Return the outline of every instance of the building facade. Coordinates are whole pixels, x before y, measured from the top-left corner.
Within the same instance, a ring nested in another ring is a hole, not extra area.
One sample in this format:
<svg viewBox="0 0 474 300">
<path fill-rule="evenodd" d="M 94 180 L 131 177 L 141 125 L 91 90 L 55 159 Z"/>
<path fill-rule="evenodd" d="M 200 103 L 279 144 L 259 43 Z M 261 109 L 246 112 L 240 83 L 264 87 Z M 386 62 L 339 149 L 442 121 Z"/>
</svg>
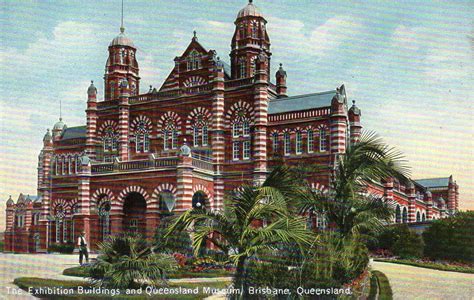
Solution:
<svg viewBox="0 0 474 300">
<path fill-rule="evenodd" d="M 61 119 L 44 136 L 42 149 L 38 158 L 38 196 L 19 196 L 17 201 L 8 198 L 6 213 L 5 250 L 19 252 L 45 252 L 52 243 L 72 243 L 81 231 L 85 231 L 92 247 L 111 234 L 127 231 L 138 231 L 151 238 L 163 214 L 179 213 L 199 205 L 212 210 L 222 209 L 224 196 L 244 183 L 263 181 L 271 168 L 283 162 L 290 164 L 304 163 L 322 166 L 321 170 L 307 178 L 315 189 L 327 190 L 336 155 L 344 153 L 347 146 L 358 141 L 361 134 L 361 110 L 354 104 L 349 104 L 344 85 L 330 91 L 294 96 L 287 96 L 286 73 L 281 64 L 275 75 L 271 76 L 271 44 L 266 28 L 266 20 L 251 1 L 237 15 L 230 53 L 230 65 L 222 61 L 214 50 L 207 50 L 194 35 L 185 51 L 174 59 L 174 67 L 160 88 L 141 89 L 137 49 L 122 27 L 118 36 L 109 44 L 104 79 L 104 101 L 97 101 L 97 90 L 92 82 L 87 91 L 86 126 L 68 127 Z M 371 191 L 397 203 L 395 222 L 413 222 L 441 218 L 456 211 L 458 206 L 458 186 L 450 176 L 446 179 L 419 180 L 403 186 L 391 179 L 370 187 Z M 323 216 L 313 219 L 315 226 L 325 226 Z"/>
</svg>

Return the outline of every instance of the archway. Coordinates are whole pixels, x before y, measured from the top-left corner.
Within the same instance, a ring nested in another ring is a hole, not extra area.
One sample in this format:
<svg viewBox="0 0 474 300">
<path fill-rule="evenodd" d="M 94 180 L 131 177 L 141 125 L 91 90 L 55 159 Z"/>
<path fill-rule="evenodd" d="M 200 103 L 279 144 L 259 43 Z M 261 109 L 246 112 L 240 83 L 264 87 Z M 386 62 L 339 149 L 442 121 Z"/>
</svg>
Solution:
<svg viewBox="0 0 474 300">
<path fill-rule="evenodd" d="M 159 194 L 159 208 L 162 215 L 168 215 L 172 214 L 172 212 L 176 203 L 176 200 L 173 193 L 170 191 L 164 191 Z"/>
<path fill-rule="evenodd" d="M 396 206 L 396 210 L 395 219 L 396 223 L 401 223 L 401 210 L 399 205 Z"/>
<path fill-rule="evenodd" d="M 208 196 L 202 191 L 198 191 L 196 192 L 195 192 L 192 198 L 192 207 L 195 208 L 200 208 L 205 209 L 209 207 L 209 205 Z"/>
<path fill-rule="evenodd" d="M 135 232 L 140 234 L 145 235 L 146 229 L 146 220 L 145 216 L 146 212 L 146 201 L 144 197 L 139 193 L 135 192 L 131 192 L 126 196 L 124 200 L 123 211 L 124 215 L 123 220 L 123 231 L 128 232 Z"/>
<path fill-rule="evenodd" d="M 402 217 L 402 221 L 403 223 L 407 223 L 408 221 L 408 212 L 406 207 L 404 207 L 403 210 Z"/>
<path fill-rule="evenodd" d="M 98 211 L 99 219 L 99 231 L 100 229 L 99 236 L 101 241 L 104 241 L 111 234 L 110 213 L 111 207 L 110 202 L 107 197 L 105 197 L 101 200 Z"/>
</svg>

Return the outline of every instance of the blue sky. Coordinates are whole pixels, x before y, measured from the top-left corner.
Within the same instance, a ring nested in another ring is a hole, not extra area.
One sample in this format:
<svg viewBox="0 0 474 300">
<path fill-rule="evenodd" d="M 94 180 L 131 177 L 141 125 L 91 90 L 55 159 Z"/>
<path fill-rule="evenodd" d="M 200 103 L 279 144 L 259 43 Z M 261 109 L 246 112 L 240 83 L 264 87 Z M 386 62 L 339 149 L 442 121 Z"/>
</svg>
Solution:
<svg viewBox="0 0 474 300">
<path fill-rule="evenodd" d="M 345 82 L 350 99 L 355 99 L 362 110 L 364 127 L 378 132 L 389 143 L 404 152 L 413 167 L 413 178 L 453 175 L 460 185 L 462 208 L 474 208 L 473 117 L 474 71 L 474 1 L 399 1 L 272 1 L 254 0 L 268 21 L 268 29 L 272 45 L 272 76 L 281 61 L 288 74 L 289 95 L 329 90 Z M 121 1 L 2 1 L 0 9 L 0 117 L 1 124 L 0 175 L 1 206 L 10 194 L 17 196 L 19 192 L 34 194 L 36 186 L 36 162 L 46 128 L 51 128 L 59 116 L 59 100 L 63 102 L 63 118 L 69 126 L 85 124 L 86 91 L 91 79 L 95 81 L 102 99 L 103 76 L 108 44 L 119 33 Z M 150 85 L 159 87 L 173 66 L 173 58 L 185 50 L 195 29 L 200 42 L 208 49 L 215 49 L 223 60 L 227 61 L 236 13 L 246 4 L 246 0 L 208 1 L 131 1 L 125 0 L 125 22 L 126 32 L 138 48 L 142 92 Z"/>
</svg>

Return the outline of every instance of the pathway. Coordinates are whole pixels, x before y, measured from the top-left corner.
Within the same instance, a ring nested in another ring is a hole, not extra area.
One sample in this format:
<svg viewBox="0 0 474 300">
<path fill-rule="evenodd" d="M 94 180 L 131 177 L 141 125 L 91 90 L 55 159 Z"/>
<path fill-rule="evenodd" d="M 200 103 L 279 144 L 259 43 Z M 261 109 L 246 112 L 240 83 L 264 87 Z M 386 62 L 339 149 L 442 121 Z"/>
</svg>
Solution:
<svg viewBox="0 0 474 300">
<path fill-rule="evenodd" d="M 393 293 L 394 300 L 401 299 L 421 299 L 425 300 L 430 299 L 474 299 L 474 274 L 470 274 L 454 272 L 449 272 L 392 263 L 378 262 L 372 262 L 373 269 L 378 270 L 386 274 L 389 280 Z"/>
</svg>

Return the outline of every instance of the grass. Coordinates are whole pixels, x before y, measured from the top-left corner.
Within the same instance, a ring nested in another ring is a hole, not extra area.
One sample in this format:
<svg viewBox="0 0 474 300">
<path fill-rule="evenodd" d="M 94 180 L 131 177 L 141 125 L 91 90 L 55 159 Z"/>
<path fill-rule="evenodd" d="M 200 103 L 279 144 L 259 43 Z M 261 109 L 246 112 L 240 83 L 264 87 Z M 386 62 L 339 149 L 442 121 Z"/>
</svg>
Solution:
<svg viewBox="0 0 474 300">
<path fill-rule="evenodd" d="M 85 295 L 85 293 L 81 295 L 77 294 L 77 289 L 84 286 L 84 290 L 91 288 L 90 284 L 88 282 L 73 280 L 56 280 L 31 277 L 21 277 L 15 279 L 14 282 L 17 286 L 26 291 L 30 288 L 34 289 L 45 288 L 63 288 L 70 289 L 76 293 L 68 295 L 41 295 L 42 299 L 111 299 L 111 294 L 103 295 Z M 153 298 L 159 297 L 159 299 L 203 299 L 211 295 L 203 293 L 203 288 L 206 287 L 221 289 L 225 288 L 230 282 L 220 281 L 218 282 L 194 283 L 169 283 L 169 288 L 184 288 L 186 289 L 199 288 L 199 294 L 181 295 L 172 294 L 168 295 L 153 295 Z M 118 299 L 149 299 L 150 297 L 145 294 L 145 290 L 143 289 L 143 295 L 126 295 L 124 291 L 120 291 L 120 295 L 112 297 Z"/>
<path fill-rule="evenodd" d="M 231 277 L 234 273 L 229 271 L 217 269 L 215 270 L 211 270 L 198 272 L 194 272 L 187 270 L 180 270 L 176 272 L 171 273 L 166 276 L 170 279 L 193 278 L 206 278 L 227 277 Z M 68 268 L 63 271 L 63 275 L 79 277 L 89 277 L 89 272 L 87 267 L 76 266 L 76 267 Z"/>
<path fill-rule="evenodd" d="M 445 271 L 457 272 L 474 274 L 474 267 L 457 265 L 451 265 L 442 263 L 434 262 L 422 261 L 418 261 L 406 259 L 392 259 L 374 258 L 374 261 L 386 262 L 391 263 L 408 265 L 425 268 L 438 270 Z"/>
<path fill-rule="evenodd" d="M 369 299 L 375 299 L 375 289 L 373 293 L 372 290 L 372 286 L 378 287 L 378 298 L 376 299 L 383 300 L 389 300 L 393 299 L 393 295 L 391 287 L 388 279 L 385 274 L 379 271 L 372 271 L 371 286 L 371 290 L 369 295 Z"/>
</svg>

